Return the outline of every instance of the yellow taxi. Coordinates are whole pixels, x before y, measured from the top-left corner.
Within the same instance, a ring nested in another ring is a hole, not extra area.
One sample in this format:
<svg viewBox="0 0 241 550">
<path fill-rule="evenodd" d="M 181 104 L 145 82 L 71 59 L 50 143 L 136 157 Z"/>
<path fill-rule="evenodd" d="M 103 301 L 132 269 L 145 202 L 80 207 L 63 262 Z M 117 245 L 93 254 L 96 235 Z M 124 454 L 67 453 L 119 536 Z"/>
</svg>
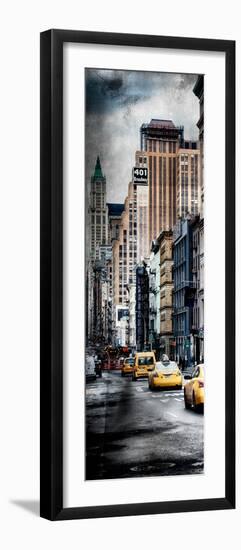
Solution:
<svg viewBox="0 0 241 550">
<path fill-rule="evenodd" d="M 131 374 L 133 373 L 134 363 L 134 358 L 132 357 L 127 357 L 129 358 L 125 358 L 121 368 L 121 376 L 125 376 L 127 374 Z"/>
<path fill-rule="evenodd" d="M 135 381 L 139 378 L 148 377 L 150 371 L 154 370 L 156 362 L 155 357 L 155 355 L 153 351 L 148 351 L 150 352 L 138 352 L 135 354 L 133 371 L 132 380 Z"/>
<path fill-rule="evenodd" d="M 167 388 L 174 389 L 172 388 L 178 389 L 182 389 L 182 377 L 181 372 L 178 367 L 177 363 L 173 361 L 170 361 L 168 357 L 164 355 L 161 361 L 156 362 L 155 368 L 149 375 L 148 383 L 149 381 L 149 386 L 150 390 Z"/>
<path fill-rule="evenodd" d="M 200 364 L 195 366 L 193 371 L 191 375 L 188 374 L 184 376 L 184 380 L 188 380 L 185 385 L 184 390 L 184 401 L 186 409 L 193 408 L 194 410 L 203 409 L 204 407 L 204 364 Z"/>
</svg>

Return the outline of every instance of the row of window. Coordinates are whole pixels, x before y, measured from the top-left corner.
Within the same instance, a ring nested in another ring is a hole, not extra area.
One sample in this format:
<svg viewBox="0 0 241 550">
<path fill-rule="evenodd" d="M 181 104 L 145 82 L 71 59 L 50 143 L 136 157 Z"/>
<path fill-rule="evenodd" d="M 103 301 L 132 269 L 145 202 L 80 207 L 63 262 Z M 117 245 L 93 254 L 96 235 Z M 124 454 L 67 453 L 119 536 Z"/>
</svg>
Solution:
<svg viewBox="0 0 241 550">
<path fill-rule="evenodd" d="M 106 224 L 107 218 L 105 215 L 101 216 L 100 214 L 96 214 L 96 216 L 94 215 L 91 216 L 91 221 L 92 225 L 97 224 L 95 225 L 100 225 L 102 220 L 102 224 Z"/>
<path fill-rule="evenodd" d="M 157 140 L 153 139 L 149 139 L 147 142 L 147 150 L 150 152 L 170 153 L 176 153 L 177 149 L 177 144 L 176 142 L 166 141 Z"/>
</svg>

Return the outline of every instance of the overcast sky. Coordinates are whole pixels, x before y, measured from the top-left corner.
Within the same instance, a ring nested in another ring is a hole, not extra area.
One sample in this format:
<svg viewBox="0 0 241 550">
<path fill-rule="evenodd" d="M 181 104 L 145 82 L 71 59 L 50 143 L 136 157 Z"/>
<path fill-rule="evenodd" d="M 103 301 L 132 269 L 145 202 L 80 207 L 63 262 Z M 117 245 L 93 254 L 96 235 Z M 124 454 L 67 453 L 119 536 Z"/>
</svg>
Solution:
<svg viewBox="0 0 241 550">
<path fill-rule="evenodd" d="M 107 202 L 123 202 L 127 193 L 128 184 L 131 179 L 132 169 L 134 165 L 135 153 L 140 147 L 140 127 L 143 122 L 147 123 L 153 118 L 171 119 L 177 125 L 184 125 L 184 139 L 198 139 L 198 130 L 196 124 L 199 117 L 199 102 L 192 90 L 197 78 L 197 75 L 112 70 L 86 69 L 86 175 L 88 188 L 97 157 L 99 154 L 103 171 L 107 179 Z"/>
</svg>

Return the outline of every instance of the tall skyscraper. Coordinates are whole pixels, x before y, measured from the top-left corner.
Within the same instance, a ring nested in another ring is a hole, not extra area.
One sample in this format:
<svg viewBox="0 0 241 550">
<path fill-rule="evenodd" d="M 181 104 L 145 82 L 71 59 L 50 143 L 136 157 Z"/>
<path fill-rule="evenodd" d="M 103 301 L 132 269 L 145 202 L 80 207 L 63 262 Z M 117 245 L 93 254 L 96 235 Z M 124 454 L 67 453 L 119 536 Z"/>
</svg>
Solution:
<svg viewBox="0 0 241 550">
<path fill-rule="evenodd" d="M 125 328 L 130 335 L 126 334 L 126 342 L 133 346 L 135 343 L 135 332 L 134 328 L 135 320 L 135 297 L 136 265 L 143 260 L 149 255 L 148 242 L 148 193 L 147 178 L 146 159 L 137 151 L 135 159 L 135 166 L 133 169 L 132 180 L 128 186 L 128 193 L 124 205 L 124 209 L 121 216 L 120 222 L 116 227 L 114 218 L 112 215 L 109 232 L 112 237 L 113 263 L 113 276 L 112 280 L 113 296 L 113 308 L 114 317 L 120 308 L 127 307 L 129 310 L 129 321 Z M 110 208 L 111 213 L 114 208 Z"/>
<path fill-rule="evenodd" d="M 105 301 L 106 285 L 110 283 L 107 277 L 107 262 L 109 262 L 111 255 L 111 248 L 108 244 L 108 210 L 106 202 L 106 179 L 103 173 L 99 156 L 96 161 L 95 169 L 91 179 L 88 213 L 88 241 L 86 241 L 86 257 L 87 279 L 86 301 L 88 334 L 90 338 L 94 339 L 106 337 L 107 330 L 104 316 L 106 299 Z"/>
<path fill-rule="evenodd" d="M 115 337 L 117 343 L 123 342 L 126 344 L 128 341 L 128 324 L 127 320 L 128 316 L 128 294 L 129 274 L 132 269 L 132 264 L 133 260 L 132 253 L 132 243 L 130 237 L 129 226 L 130 210 L 132 210 L 133 192 L 133 187 L 130 182 L 128 189 L 128 194 L 125 200 L 124 209 L 121 215 L 120 224 L 118 227 L 118 237 L 112 241 L 112 285 L 113 305 L 112 309 L 113 321 L 118 320 L 115 323 L 117 330 Z"/>
<path fill-rule="evenodd" d="M 145 153 L 147 158 L 148 168 L 148 231 L 149 247 L 154 239 L 159 235 L 161 231 L 171 229 L 176 220 L 176 183 L 177 161 L 177 152 L 183 140 L 183 127 L 176 127 L 171 120 L 151 119 L 149 124 L 142 124 L 140 129 L 141 137 L 141 148 Z"/>
<path fill-rule="evenodd" d="M 149 124 L 142 124 L 140 129 L 141 139 L 141 148 L 143 157 L 145 157 L 148 170 L 148 238 L 150 247 L 152 241 L 163 231 L 171 230 L 175 224 L 178 216 L 185 216 L 187 212 L 195 214 L 200 210 L 200 198 L 199 157 L 197 142 L 190 142 L 184 141 L 184 126 L 175 126 L 172 120 L 152 119 Z M 185 173 L 182 172 L 182 166 L 184 166 Z M 185 155 L 185 159 L 181 158 Z"/>
<path fill-rule="evenodd" d="M 142 181 L 138 181 L 138 177 L 133 174 L 133 180 L 129 183 L 127 196 L 124 204 L 124 208 L 118 228 L 118 237 L 113 243 L 113 301 L 115 305 L 128 303 L 128 294 L 127 285 L 135 284 L 136 274 L 136 265 L 147 257 L 149 254 L 147 234 L 148 214 L 147 208 L 148 202 L 148 192 L 147 181 L 144 177 Z"/>
<path fill-rule="evenodd" d="M 108 242 L 108 211 L 106 201 L 106 177 L 103 175 L 99 155 L 97 159 L 94 173 L 91 178 L 90 201 L 90 257 L 92 260 L 96 259 L 96 252 L 99 245 L 106 245 Z"/>
<path fill-rule="evenodd" d="M 130 182 L 128 188 L 128 194 L 125 200 L 124 207 L 118 232 L 118 238 L 113 243 L 113 302 L 115 306 L 127 304 L 128 296 L 127 285 L 133 282 L 134 274 L 135 276 L 134 268 L 136 261 L 136 223 L 135 219 L 136 215 L 136 207 L 134 206 L 136 191 L 132 182 Z"/>
</svg>

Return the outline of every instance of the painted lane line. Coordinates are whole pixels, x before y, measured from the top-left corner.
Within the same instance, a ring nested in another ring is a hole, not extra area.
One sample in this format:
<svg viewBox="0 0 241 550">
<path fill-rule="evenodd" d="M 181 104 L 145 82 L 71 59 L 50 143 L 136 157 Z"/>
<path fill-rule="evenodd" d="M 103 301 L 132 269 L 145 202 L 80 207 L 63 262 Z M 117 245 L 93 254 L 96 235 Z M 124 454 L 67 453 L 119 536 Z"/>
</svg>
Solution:
<svg viewBox="0 0 241 550">
<path fill-rule="evenodd" d="M 161 404 L 162 403 L 165 403 L 169 401 L 169 399 L 160 399 Z"/>
<path fill-rule="evenodd" d="M 143 389 L 141 388 L 136 388 L 136 391 L 139 392 L 143 392 Z"/>
<path fill-rule="evenodd" d="M 179 402 L 183 399 L 177 398 L 176 397 L 173 399 Z"/>
<path fill-rule="evenodd" d="M 176 418 L 177 418 L 177 415 L 174 414 L 170 412 L 167 412 L 167 414 L 168 414 Z"/>
</svg>

